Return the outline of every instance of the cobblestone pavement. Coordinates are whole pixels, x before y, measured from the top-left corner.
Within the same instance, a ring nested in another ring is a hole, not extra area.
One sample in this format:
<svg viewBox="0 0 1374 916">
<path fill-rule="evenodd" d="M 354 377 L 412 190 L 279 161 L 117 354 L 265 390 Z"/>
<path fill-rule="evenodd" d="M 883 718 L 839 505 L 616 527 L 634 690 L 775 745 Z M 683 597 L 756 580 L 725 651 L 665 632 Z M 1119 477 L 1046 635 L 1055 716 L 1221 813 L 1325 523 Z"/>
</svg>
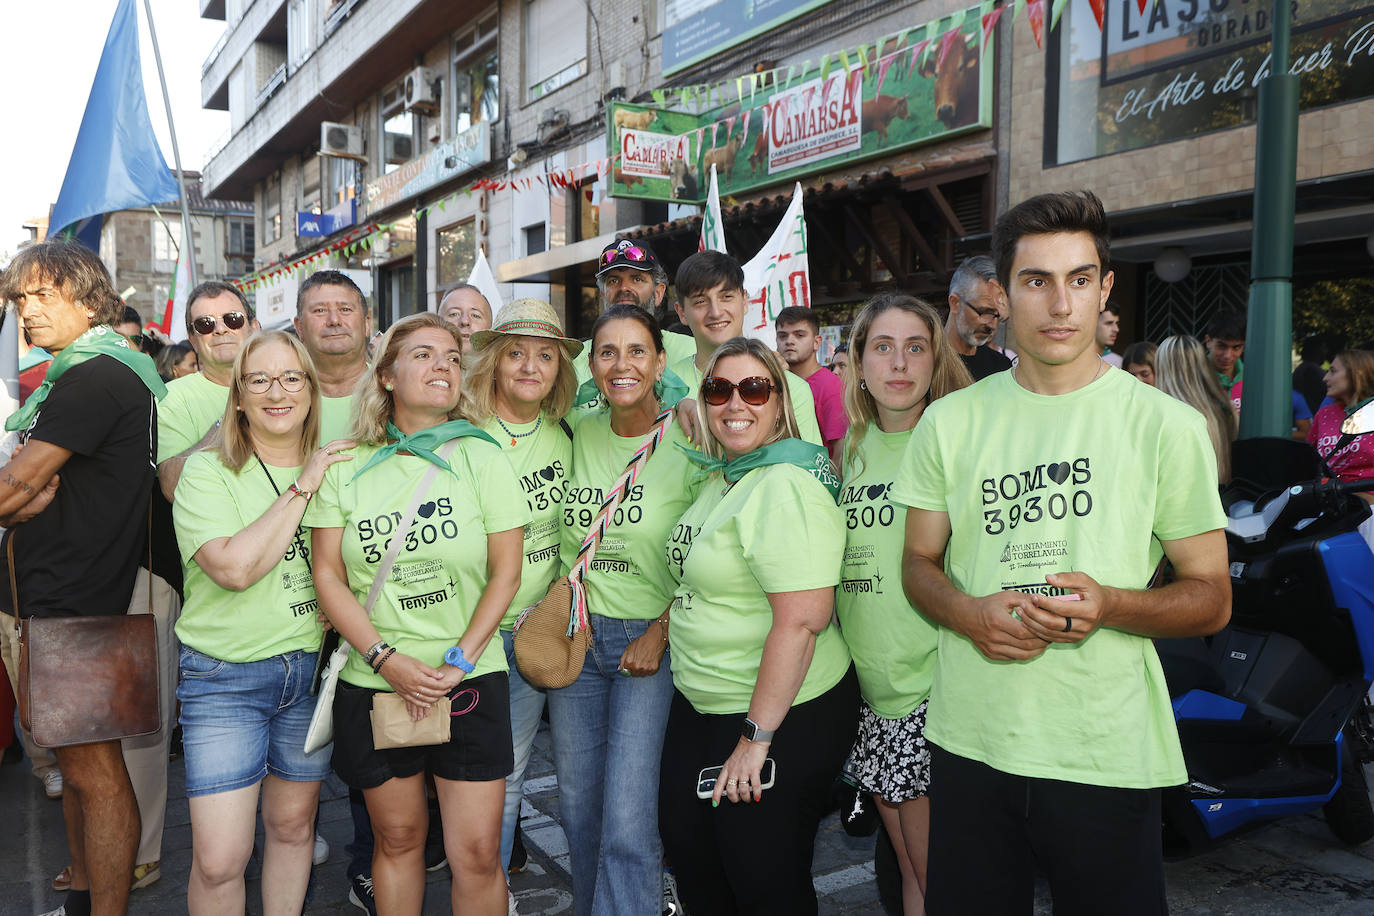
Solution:
<svg viewBox="0 0 1374 916">
<path fill-rule="evenodd" d="M 1174 916 L 1265 916 L 1269 914 L 1371 916 L 1374 912 L 1374 841 L 1352 849 L 1337 842 L 1318 816 L 1291 818 L 1253 832 L 1203 856 L 1167 866 L 1170 907 Z M 60 803 L 48 800 L 25 762 L 0 769 L 0 915 L 34 916 L 60 904 L 62 896 L 50 890 L 49 881 L 67 862 Z M 566 843 L 558 822 L 558 788 L 549 753 L 547 730 L 541 730 L 532 760 L 522 824 L 531 861 L 527 869 L 511 878 L 522 915 L 571 913 L 571 891 Z M 824 821 L 818 840 L 813 872 L 824 916 L 882 914 L 872 870 L 873 840 L 845 836 L 833 814 Z M 131 914 L 185 914 L 185 887 L 190 865 L 190 830 L 182 767 L 173 760 L 160 882 L 132 894 Z M 352 834 L 346 789 L 332 777 L 323 787 L 320 831 L 332 846 L 328 861 L 314 870 L 312 896 L 305 914 L 361 914 L 348 901 L 345 846 Z M 446 870 L 430 875 L 424 914 L 447 914 L 449 877 Z M 248 913 L 261 913 L 256 862 L 249 870 Z M 1047 892 L 1041 887 L 1035 910 L 1037 916 L 1051 913 Z"/>
</svg>

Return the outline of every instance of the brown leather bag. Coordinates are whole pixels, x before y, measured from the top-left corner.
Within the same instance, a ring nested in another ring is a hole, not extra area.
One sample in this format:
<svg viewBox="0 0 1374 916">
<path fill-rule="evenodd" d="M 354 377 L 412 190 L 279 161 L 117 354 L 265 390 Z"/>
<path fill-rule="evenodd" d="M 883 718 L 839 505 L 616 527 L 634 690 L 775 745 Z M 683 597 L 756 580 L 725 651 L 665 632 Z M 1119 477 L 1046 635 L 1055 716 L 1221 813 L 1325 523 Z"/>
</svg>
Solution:
<svg viewBox="0 0 1374 916">
<path fill-rule="evenodd" d="M 154 733 L 160 728 L 160 698 L 155 620 L 151 614 L 41 618 L 20 618 L 14 563 L 12 530 L 7 546 L 10 579 L 20 645 L 18 702 L 21 724 L 30 731 L 36 744 L 48 748 L 115 740 Z"/>
</svg>

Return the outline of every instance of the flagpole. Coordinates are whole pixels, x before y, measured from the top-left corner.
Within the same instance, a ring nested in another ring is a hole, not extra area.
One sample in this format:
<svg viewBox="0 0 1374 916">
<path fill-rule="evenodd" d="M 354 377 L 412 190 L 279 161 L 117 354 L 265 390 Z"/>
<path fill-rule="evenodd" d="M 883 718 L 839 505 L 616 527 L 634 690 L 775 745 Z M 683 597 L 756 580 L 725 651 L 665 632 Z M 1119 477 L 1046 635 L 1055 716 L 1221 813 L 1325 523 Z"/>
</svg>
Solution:
<svg viewBox="0 0 1374 916">
<path fill-rule="evenodd" d="M 191 287 L 196 286 L 193 233 L 189 215 L 185 180 L 181 164 L 171 105 L 154 25 L 151 7 L 151 0 L 143 0 L 161 89 L 166 110 L 174 160 L 174 169 L 180 192 L 180 206 L 183 228 L 183 242 L 191 247 L 187 258 L 188 276 Z"/>
</svg>

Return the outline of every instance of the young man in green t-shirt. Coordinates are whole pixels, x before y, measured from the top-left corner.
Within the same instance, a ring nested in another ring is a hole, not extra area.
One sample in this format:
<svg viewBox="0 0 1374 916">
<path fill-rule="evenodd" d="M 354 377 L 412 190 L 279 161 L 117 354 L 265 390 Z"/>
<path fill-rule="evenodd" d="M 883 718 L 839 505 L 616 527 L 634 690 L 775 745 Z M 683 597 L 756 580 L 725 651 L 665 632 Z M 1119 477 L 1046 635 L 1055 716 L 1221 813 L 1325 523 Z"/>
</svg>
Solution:
<svg viewBox="0 0 1374 916">
<path fill-rule="evenodd" d="M 1161 914 L 1167 911 L 1161 855 L 1160 788 L 1187 780 L 1164 677 L 1150 638 L 1213 634 L 1229 620 L 1230 584 L 1214 460 L 1200 415 L 1102 362 L 1095 341 L 1096 322 L 1112 288 L 1105 214 L 1100 200 L 1086 192 L 1041 195 L 1013 208 L 998 222 L 992 247 L 1018 339 L 1019 364 L 929 405 L 912 438 L 891 499 L 908 506 L 902 580 L 909 601 L 941 626 L 926 736 L 932 748 L 930 855 L 926 907 L 931 915 L 1029 912 L 1037 866 L 1048 874 L 1057 913 Z M 1175 580 L 1161 588 L 1144 590 L 1162 555 L 1171 560 Z"/>
</svg>

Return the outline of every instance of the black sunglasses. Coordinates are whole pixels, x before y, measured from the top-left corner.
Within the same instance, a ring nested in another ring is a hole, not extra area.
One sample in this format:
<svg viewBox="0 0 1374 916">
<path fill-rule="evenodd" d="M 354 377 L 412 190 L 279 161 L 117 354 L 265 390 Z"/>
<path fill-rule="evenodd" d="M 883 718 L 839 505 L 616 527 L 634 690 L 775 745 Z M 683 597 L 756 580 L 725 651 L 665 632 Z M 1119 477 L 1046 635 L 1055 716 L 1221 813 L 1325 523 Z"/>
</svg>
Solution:
<svg viewBox="0 0 1374 916">
<path fill-rule="evenodd" d="M 225 327 L 230 330 L 238 330 L 244 327 L 247 321 L 247 316 L 241 311 L 232 311 L 221 315 L 218 320 L 215 316 L 206 315 L 195 318 L 191 324 L 194 331 L 202 336 L 206 336 L 214 332 L 219 321 L 222 321 Z"/>
<path fill-rule="evenodd" d="M 777 388 L 769 378 L 756 376 L 743 378 L 737 384 L 719 376 L 710 376 L 702 380 L 700 391 L 703 399 L 710 405 L 721 406 L 729 402 L 734 391 L 738 390 L 741 398 L 746 404 L 757 406 L 766 404 L 771 394 Z"/>
</svg>

